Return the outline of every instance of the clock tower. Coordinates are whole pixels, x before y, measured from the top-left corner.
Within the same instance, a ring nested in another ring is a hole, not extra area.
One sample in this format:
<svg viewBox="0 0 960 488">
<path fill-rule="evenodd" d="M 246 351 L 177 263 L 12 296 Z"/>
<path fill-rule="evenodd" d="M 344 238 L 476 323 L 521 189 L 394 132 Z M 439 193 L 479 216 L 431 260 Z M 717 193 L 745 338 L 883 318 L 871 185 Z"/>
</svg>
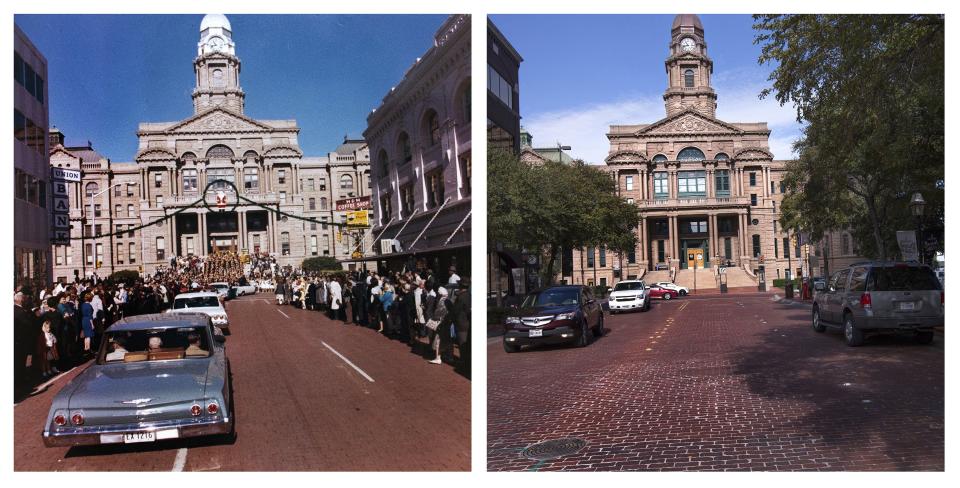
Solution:
<svg viewBox="0 0 960 488">
<path fill-rule="evenodd" d="M 682 14 L 676 16 L 673 22 L 671 32 L 670 53 L 665 62 L 665 66 L 668 79 L 668 87 L 663 96 L 667 117 L 691 108 L 711 118 L 716 118 L 717 95 L 711 85 L 713 66 L 712 60 L 707 56 L 707 50 L 702 23 L 696 14 Z"/>
<path fill-rule="evenodd" d="M 215 107 L 219 107 L 243 114 L 245 96 L 239 85 L 240 61 L 235 54 L 235 44 L 232 39 L 232 30 L 229 20 L 222 14 L 207 14 L 201 22 L 197 58 L 193 61 L 196 78 L 196 86 L 192 95 L 195 113 L 200 113 Z"/>
</svg>

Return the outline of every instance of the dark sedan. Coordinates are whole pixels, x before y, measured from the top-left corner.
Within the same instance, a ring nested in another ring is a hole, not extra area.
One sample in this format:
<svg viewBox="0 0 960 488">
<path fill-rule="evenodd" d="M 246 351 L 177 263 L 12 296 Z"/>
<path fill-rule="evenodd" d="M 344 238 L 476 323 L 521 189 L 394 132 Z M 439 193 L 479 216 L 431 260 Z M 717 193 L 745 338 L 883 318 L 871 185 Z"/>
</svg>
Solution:
<svg viewBox="0 0 960 488">
<path fill-rule="evenodd" d="M 229 383 L 229 368 L 222 334 L 205 314 L 184 313 L 143 315 L 123 319 L 106 330 L 96 361 L 61 390 L 53 400 L 41 435 L 46 446 L 62 446 L 154 442 L 159 440 L 232 433 L 234 428 Z"/>
<path fill-rule="evenodd" d="M 578 285 L 549 287 L 530 294 L 525 299 L 520 308 L 505 320 L 504 350 L 509 353 L 517 352 L 522 345 L 569 343 L 574 343 L 580 347 L 588 345 L 594 336 L 598 337 L 603 334 L 604 317 L 602 307 L 588 287 Z"/>
</svg>

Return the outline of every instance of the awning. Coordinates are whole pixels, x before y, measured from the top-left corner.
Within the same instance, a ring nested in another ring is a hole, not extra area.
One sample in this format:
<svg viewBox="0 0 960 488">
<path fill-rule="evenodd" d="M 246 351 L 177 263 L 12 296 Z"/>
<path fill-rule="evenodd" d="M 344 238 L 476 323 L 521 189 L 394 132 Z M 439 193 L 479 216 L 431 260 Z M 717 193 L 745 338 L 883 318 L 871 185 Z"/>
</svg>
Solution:
<svg viewBox="0 0 960 488">
<path fill-rule="evenodd" d="M 348 259 L 337 261 L 343 263 L 372 262 L 401 257 L 421 255 L 470 247 L 471 242 L 460 242 L 446 245 L 418 250 L 407 251 L 403 252 L 370 256 L 358 259 Z"/>
</svg>

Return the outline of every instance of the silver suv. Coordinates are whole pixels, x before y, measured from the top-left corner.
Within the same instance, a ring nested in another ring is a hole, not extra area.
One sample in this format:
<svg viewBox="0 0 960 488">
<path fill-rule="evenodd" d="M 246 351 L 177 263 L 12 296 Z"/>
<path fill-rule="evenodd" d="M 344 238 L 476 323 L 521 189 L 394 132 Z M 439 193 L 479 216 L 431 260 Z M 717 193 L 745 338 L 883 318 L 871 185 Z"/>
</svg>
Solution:
<svg viewBox="0 0 960 488">
<path fill-rule="evenodd" d="M 942 288 L 933 270 L 929 266 L 908 262 L 867 262 L 854 264 L 832 275 L 823 291 L 816 294 L 812 312 L 812 326 L 815 331 L 822 332 L 828 327 L 842 329 L 848 346 L 860 346 L 868 334 L 907 332 L 915 333 L 917 341 L 924 344 L 932 343 L 934 336 L 934 328 L 944 324 L 944 297 Z"/>
</svg>

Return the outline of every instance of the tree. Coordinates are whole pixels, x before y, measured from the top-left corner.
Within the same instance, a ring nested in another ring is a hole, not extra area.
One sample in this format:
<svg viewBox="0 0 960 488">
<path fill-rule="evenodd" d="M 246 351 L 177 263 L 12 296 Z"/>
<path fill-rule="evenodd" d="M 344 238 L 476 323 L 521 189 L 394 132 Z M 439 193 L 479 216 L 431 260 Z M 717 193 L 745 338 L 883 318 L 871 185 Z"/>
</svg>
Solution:
<svg viewBox="0 0 960 488">
<path fill-rule="evenodd" d="M 311 272 L 320 271 L 338 270 L 342 268 L 334 257 L 326 256 L 314 257 L 304 259 L 301 266 L 303 270 Z"/>
<path fill-rule="evenodd" d="M 928 202 L 933 226 L 942 228 L 944 163 L 944 17 L 937 15 L 755 15 L 756 43 L 763 45 L 759 62 L 777 64 L 769 78 L 773 86 L 762 91 L 761 98 L 773 94 L 780 104 L 794 103 L 798 121 L 805 123 L 802 136 L 794 145 L 799 159 L 788 164 L 782 222 L 785 227 L 808 232 L 818 241 L 826 231 L 849 227 L 865 255 L 882 259 L 896 254 L 895 230 L 915 227 L 907 205 L 912 194 L 920 191 Z"/>
<path fill-rule="evenodd" d="M 636 207 L 625 202 L 616 193 L 616 185 L 610 175 L 581 161 L 569 164 L 550 161 L 534 166 L 523 164 L 512 154 L 499 151 L 490 151 L 488 159 L 488 235 L 491 241 L 500 242 L 512 247 L 543 250 L 545 257 L 544 279 L 552 284 L 555 264 L 561 250 L 603 245 L 615 251 L 626 251 L 635 247 L 637 240 L 635 230 L 639 224 L 639 217 Z"/>
</svg>

